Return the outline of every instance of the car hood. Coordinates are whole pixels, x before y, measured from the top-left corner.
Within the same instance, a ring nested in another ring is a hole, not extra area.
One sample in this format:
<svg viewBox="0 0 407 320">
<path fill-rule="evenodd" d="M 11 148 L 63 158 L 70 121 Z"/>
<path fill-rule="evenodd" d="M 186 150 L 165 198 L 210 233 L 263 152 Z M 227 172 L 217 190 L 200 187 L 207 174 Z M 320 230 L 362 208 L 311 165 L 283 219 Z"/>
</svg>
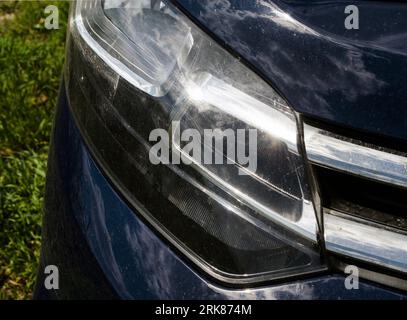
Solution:
<svg viewBox="0 0 407 320">
<path fill-rule="evenodd" d="M 218 1 L 204 0 L 177 0 L 176 2 L 197 22 L 235 52 L 272 83 L 275 88 L 283 95 L 295 110 L 312 118 L 386 138 L 407 141 L 407 3 L 375 1 L 300 1 L 222 0 Z M 356 4 L 359 10 L 359 30 L 347 30 L 344 25 L 345 18 L 349 15 L 344 13 L 345 7 L 351 4 Z"/>
</svg>

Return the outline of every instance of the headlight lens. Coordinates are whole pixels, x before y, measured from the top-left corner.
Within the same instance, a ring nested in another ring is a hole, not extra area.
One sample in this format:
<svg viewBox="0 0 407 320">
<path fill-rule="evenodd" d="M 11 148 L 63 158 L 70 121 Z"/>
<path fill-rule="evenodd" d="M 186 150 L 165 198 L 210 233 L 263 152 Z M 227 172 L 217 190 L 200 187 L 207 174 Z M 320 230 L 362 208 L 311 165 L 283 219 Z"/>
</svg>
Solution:
<svg viewBox="0 0 407 320">
<path fill-rule="evenodd" d="M 168 239 L 196 263 L 214 276 L 226 281 L 245 282 L 300 274 L 322 269 L 316 244 L 317 225 L 313 206 L 305 175 L 304 164 L 298 148 L 296 118 L 284 100 L 265 82 L 200 30 L 167 1 L 145 0 L 81 0 L 76 3 L 71 13 L 67 60 L 66 80 L 69 102 L 79 126 L 92 151 L 106 172 L 127 199 Z M 162 128 L 169 132 L 169 155 L 160 154 L 161 158 L 169 157 L 167 164 L 159 164 L 151 153 L 151 131 Z M 208 161 L 187 151 L 188 141 L 178 137 L 191 128 L 203 138 L 211 128 L 211 139 L 201 141 L 202 156 L 207 151 L 213 151 L 215 161 Z M 241 161 L 228 152 L 241 148 L 255 155 L 255 163 Z M 241 146 L 242 142 L 234 135 L 239 129 L 248 145 Z M 256 132 L 255 139 L 250 140 L 250 132 Z"/>
</svg>

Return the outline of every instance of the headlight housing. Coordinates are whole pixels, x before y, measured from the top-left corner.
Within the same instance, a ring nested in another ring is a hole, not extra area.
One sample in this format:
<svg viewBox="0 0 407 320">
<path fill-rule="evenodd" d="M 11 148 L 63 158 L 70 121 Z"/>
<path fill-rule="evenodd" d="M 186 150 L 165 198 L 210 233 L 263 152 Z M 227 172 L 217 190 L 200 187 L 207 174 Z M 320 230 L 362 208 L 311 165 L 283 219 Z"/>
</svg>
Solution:
<svg viewBox="0 0 407 320">
<path fill-rule="evenodd" d="M 81 132 L 97 161 L 124 197 L 166 238 L 200 267 L 216 278 L 232 283 L 259 281 L 297 275 L 322 270 L 316 239 L 318 229 L 302 156 L 298 145 L 296 117 L 287 104 L 270 86 L 193 24 L 176 8 L 167 1 L 145 0 L 80 0 L 72 7 L 65 77 L 69 102 Z M 256 132 L 255 167 L 230 157 L 226 146 L 241 147 L 238 140 L 229 141 L 224 132 L 235 133 L 238 129 L 250 136 L 250 129 Z M 178 137 L 187 129 L 193 129 L 203 137 L 208 129 L 212 129 L 212 144 L 202 140 L 201 151 L 213 150 L 215 159 L 225 160 L 217 164 L 191 155 L 186 147 L 189 141 Z M 154 160 L 151 150 L 155 142 L 151 140 L 151 133 L 159 127 L 169 132 L 169 161 L 164 164 Z"/>
</svg>

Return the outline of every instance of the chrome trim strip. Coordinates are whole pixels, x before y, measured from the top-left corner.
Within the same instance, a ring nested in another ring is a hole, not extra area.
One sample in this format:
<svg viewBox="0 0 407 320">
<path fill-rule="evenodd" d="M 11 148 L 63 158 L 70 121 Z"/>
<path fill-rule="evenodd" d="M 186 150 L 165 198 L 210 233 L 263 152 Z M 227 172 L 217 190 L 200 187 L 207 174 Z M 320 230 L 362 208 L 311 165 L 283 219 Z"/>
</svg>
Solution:
<svg viewBox="0 0 407 320">
<path fill-rule="evenodd" d="M 359 267 L 359 276 L 364 279 L 369 280 L 393 288 L 405 291 L 407 291 L 407 280 L 400 277 L 396 277 L 396 276 L 378 272 L 366 269 L 362 267 Z M 341 271 L 345 271 L 348 264 L 339 260 L 335 262 L 337 266 Z"/>
<path fill-rule="evenodd" d="M 304 138 L 307 156 L 310 161 L 319 164 L 357 175 L 407 188 L 407 157 L 391 153 L 357 144 L 341 139 L 326 131 L 304 124 Z"/>
<path fill-rule="evenodd" d="M 396 270 L 403 272 L 407 272 L 407 234 L 398 232 L 375 223 L 371 223 L 336 211 L 324 208 L 324 231 L 325 242 L 327 250 L 373 263 Z"/>
</svg>

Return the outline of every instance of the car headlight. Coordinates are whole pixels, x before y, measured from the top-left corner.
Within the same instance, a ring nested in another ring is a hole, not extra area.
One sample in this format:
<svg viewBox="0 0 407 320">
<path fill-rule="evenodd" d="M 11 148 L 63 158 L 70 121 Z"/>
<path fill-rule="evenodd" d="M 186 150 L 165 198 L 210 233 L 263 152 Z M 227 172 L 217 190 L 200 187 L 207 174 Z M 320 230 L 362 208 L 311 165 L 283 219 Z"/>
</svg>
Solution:
<svg viewBox="0 0 407 320">
<path fill-rule="evenodd" d="M 112 182 L 136 210 L 192 261 L 216 278 L 233 283 L 258 281 L 302 274 L 324 269 L 321 263 L 316 239 L 318 227 L 299 145 L 296 117 L 287 104 L 272 87 L 205 34 L 168 1 L 142 0 L 78 0 L 71 10 L 65 79 L 70 105 L 79 127 L 94 156 Z M 191 129 L 204 138 L 209 129 L 212 135 L 209 140 L 203 138 L 200 145 L 203 156 L 208 150 L 213 152 L 214 161 L 191 155 L 187 146 L 189 140 L 178 136 Z M 168 153 L 155 155 L 151 151 L 158 139 L 151 136 L 153 131 L 160 128 L 169 133 Z M 239 160 L 232 154 L 239 148 L 245 151 Z M 250 163 L 246 156 L 252 151 L 256 163 Z M 235 136 L 241 134 L 248 146 Z"/>
</svg>

